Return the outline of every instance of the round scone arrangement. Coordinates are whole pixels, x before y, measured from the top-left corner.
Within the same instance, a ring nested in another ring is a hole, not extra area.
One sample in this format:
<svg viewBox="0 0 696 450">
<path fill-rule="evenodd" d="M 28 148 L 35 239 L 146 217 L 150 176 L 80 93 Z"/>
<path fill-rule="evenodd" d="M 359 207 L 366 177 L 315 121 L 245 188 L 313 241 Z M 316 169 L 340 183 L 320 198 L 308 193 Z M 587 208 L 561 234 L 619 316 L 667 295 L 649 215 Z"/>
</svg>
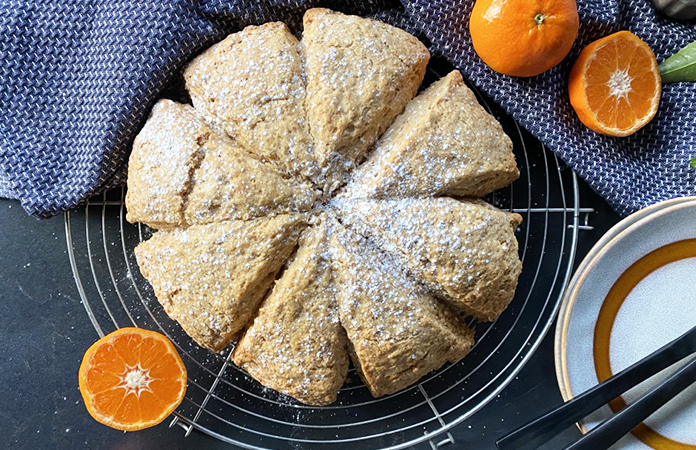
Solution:
<svg viewBox="0 0 696 450">
<path fill-rule="evenodd" d="M 299 42 L 282 22 L 247 27 L 208 49 L 187 66 L 184 75 L 193 106 L 161 99 L 135 141 L 128 170 L 127 219 L 160 230 L 135 249 L 138 265 L 165 311 L 200 345 L 218 352 L 234 341 L 231 359 L 262 384 L 312 406 L 333 403 L 345 379 L 350 360 L 374 397 L 396 392 L 449 361 L 454 363 L 466 355 L 473 344 L 474 330 L 467 325 L 466 316 L 493 322 L 512 300 L 521 268 L 515 231 L 522 218 L 475 199 L 511 183 L 519 176 L 510 141 L 497 121 L 481 107 L 456 70 L 415 96 L 429 60 L 429 52 L 414 36 L 382 22 L 313 8 L 305 13 L 303 38 Z"/>
</svg>

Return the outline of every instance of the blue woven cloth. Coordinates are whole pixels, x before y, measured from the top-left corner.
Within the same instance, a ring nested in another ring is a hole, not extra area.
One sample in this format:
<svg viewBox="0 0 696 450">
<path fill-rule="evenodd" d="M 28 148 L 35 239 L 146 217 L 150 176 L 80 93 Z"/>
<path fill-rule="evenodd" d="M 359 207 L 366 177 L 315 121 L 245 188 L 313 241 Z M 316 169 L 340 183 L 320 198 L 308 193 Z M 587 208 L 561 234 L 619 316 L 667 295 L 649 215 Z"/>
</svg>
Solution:
<svg viewBox="0 0 696 450">
<path fill-rule="evenodd" d="M 129 149 L 149 110 L 171 80 L 178 78 L 185 63 L 201 50 L 246 25 L 281 19 L 299 33 L 302 13 L 309 7 L 324 6 L 350 13 L 373 16 L 405 28 L 430 42 L 432 52 L 450 60 L 462 73 L 572 167 L 622 215 L 658 201 L 676 196 L 696 195 L 696 171 L 689 167 L 689 159 L 696 155 L 696 83 L 682 83 L 665 86 L 657 118 L 631 138 L 608 138 L 583 128 L 569 104 L 566 93 L 567 75 L 573 60 L 585 44 L 622 28 L 631 30 L 651 45 L 660 61 L 696 38 L 696 26 L 672 22 L 657 16 L 647 1 L 578 0 L 581 23 L 580 35 L 568 59 L 543 75 L 523 80 L 494 74 L 472 51 L 467 22 L 474 0 L 371 0 L 367 1 L 265 0 L 176 0 L 153 2 L 73 0 L 57 2 L 5 0 L 0 8 L 0 195 L 19 199 L 27 212 L 38 217 L 50 217 L 72 207 L 104 189 L 123 182 Z"/>
</svg>

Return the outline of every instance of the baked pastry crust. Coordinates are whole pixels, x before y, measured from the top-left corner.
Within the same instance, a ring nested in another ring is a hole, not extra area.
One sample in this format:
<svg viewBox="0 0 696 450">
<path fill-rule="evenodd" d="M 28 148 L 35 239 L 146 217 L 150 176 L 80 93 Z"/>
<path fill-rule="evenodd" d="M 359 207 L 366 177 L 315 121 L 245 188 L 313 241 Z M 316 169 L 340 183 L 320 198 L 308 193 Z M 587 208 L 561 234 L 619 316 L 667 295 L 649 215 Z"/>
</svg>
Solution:
<svg viewBox="0 0 696 450">
<path fill-rule="evenodd" d="M 310 179 L 319 175 L 305 111 L 305 78 L 298 42 L 283 22 L 272 22 L 257 26 L 249 26 L 209 48 L 189 64 L 184 73 L 187 89 L 195 106 L 211 123 L 215 124 L 239 142 L 244 150 L 258 156 L 262 161 L 270 163 L 281 172 Z"/>
<path fill-rule="evenodd" d="M 418 39 L 384 23 L 316 8 L 305 13 L 305 33 L 300 44 L 281 22 L 248 27 L 203 52 L 184 71 L 194 107 L 162 99 L 135 141 L 129 169 L 126 219 L 162 229 L 135 249 L 138 265 L 167 313 L 199 344 L 217 352 L 238 338 L 230 358 L 262 384 L 311 405 L 333 403 L 346 376 L 349 357 L 374 396 L 396 392 L 446 363 L 459 360 L 472 348 L 474 331 L 464 321 L 462 311 L 481 320 L 494 320 L 512 299 L 520 267 L 514 230 L 522 217 L 498 210 L 482 201 L 460 201 L 439 195 L 478 195 L 512 181 L 518 175 L 508 138 L 454 72 L 412 100 L 422 80 L 429 55 Z M 342 190 L 351 171 L 357 176 Z"/>
<path fill-rule="evenodd" d="M 305 231 L 300 241 L 300 246 L 295 257 L 262 304 L 255 319 L 239 340 L 232 355 L 233 361 L 265 386 L 291 396 L 305 403 L 313 405 L 326 405 L 334 402 L 347 374 L 348 366 L 347 339 L 339 320 L 328 250 L 328 231 L 325 217 L 321 217 L 321 223 Z"/>
<path fill-rule="evenodd" d="M 348 335 L 352 360 L 361 378 L 375 397 L 396 392 L 412 384 L 429 372 L 440 367 L 448 361 L 456 362 L 468 353 L 474 341 L 474 331 L 467 326 L 462 317 L 447 306 L 426 293 L 417 283 L 392 262 L 368 243 L 344 229 L 339 229 L 331 235 L 332 265 L 336 281 L 340 320 Z"/>
<path fill-rule="evenodd" d="M 433 84 L 407 104 L 405 110 L 387 130 L 377 143 L 369 159 L 354 172 L 352 181 L 347 188 L 349 197 L 392 198 L 444 195 L 480 197 L 508 185 L 520 176 L 512 150 L 512 143 L 497 120 L 480 105 L 472 91 L 465 85 L 459 71 L 453 71 Z"/>
<path fill-rule="evenodd" d="M 314 139 L 316 157 L 326 176 L 324 191 L 330 193 L 342 184 L 344 176 L 365 158 L 367 152 L 382 133 L 403 110 L 406 104 L 415 94 L 423 79 L 430 55 L 426 47 L 417 39 L 404 31 L 378 21 L 347 15 L 321 8 L 307 10 L 304 16 L 304 31 L 301 45 L 306 62 L 307 84 L 307 111 L 311 133 Z"/>
<path fill-rule="evenodd" d="M 203 155 L 202 146 L 210 132 L 209 128 L 195 116 L 193 109 L 190 105 L 181 105 L 169 100 L 160 100 L 153 108 L 147 122 L 135 139 L 128 165 L 128 190 L 125 198 L 127 213 L 126 218 L 130 223 L 140 222 L 157 229 L 167 229 L 186 225 L 183 215 L 185 201 L 190 188 L 190 182 L 193 171 L 199 165 Z"/>
<path fill-rule="evenodd" d="M 282 213 L 310 211 L 317 197 L 316 191 L 310 184 L 289 179 L 245 153 L 229 138 L 209 126 L 196 115 L 192 106 L 161 99 L 154 107 L 149 119 L 136 138 L 129 162 L 128 187 L 126 198 L 127 218 L 128 222 L 140 222 L 157 229 L 169 229 L 232 219 L 250 219 Z"/>
<path fill-rule="evenodd" d="M 508 305 L 513 298 L 521 268 L 515 231 L 522 220 L 520 215 L 499 210 L 481 200 L 471 201 L 441 197 L 437 198 L 413 198 L 394 200 L 353 199 L 335 201 L 342 220 L 358 233 L 370 237 L 382 248 L 399 259 L 414 276 L 426 283 L 429 290 L 456 308 L 482 321 L 494 321 Z"/>
<path fill-rule="evenodd" d="M 252 317 L 281 267 L 294 249 L 305 222 L 304 215 L 294 214 L 243 221 L 229 221 L 155 233 L 150 239 L 139 244 L 134 250 L 141 272 L 153 287 L 157 298 L 169 316 L 178 322 L 182 327 L 197 343 L 214 351 L 220 351 L 231 342 Z"/>
<path fill-rule="evenodd" d="M 247 155 L 223 135 L 212 134 L 205 144 L 205 156 L 199 167 L 195 172 L 191 182 L 192 186 L 185 205 L 185 221 L 190 224 L 202 224 L 234 219 L 248 220 L 259 217 L 267 217 L 282 213 L 301 212 L 310 211 L 319 194 L 309 183 L 287 179 L 270 167 Z"/>
</svg>

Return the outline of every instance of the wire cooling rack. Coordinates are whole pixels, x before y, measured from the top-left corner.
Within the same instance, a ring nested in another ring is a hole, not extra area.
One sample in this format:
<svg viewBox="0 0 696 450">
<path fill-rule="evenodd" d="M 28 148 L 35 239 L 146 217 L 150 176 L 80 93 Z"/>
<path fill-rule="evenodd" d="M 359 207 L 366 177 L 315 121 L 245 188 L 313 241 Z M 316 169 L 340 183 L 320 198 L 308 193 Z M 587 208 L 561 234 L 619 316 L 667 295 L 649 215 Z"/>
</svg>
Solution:
<svg viewBox="0 0 696 450">
<path fill-rule="evenodd" d="M 125 189 L 112 190 L 65 215 L 65 228 L 69 255 L 76 285 L 87 313 L 100 336 L 121 327 L 134 326 L 160 331 L 171 339 L 185 362 L 190 378 L 187 393 L 171 424 L 183 427 L 187 436 L 195 429 L 247 449 L 345 449 L 348 445 L 361 449 L 407 448 L 427 440 L 434 450 L 455 442 L 448 430 L 469 417 L 491 400 L 512 380 L 532 354 L 553 322 L 561 295 L 570 277 L 579 231 L 587 227 L 589 209 L 580 207 L 576 175 L 560 163 L 553 154 L 488 101 L 479 95 L 481 101 L 500 121 L 513 142 L 521 177 L 508 188 L 495 193 L 486 199 L 500 208 L 520 213 L 524 220 L 517 233 L 523 266 L 515 298 L 510 306 L 494 324 L 478 324 L 476 344 L 469 355 L 457 364 L 448 365 L 424 377 L 419 383 L 390 396 L 373 399 L 352 368 L 335 404 L 323 407 L 310 407 L 263 387 L 229 360 L 230 348 L 218 354 L 199 347 L 166 314 L 157 301 L 151 288 L 138 270 L 133 251 L 137 244 L 153 233 L 147 226 L 129 224 L 125 219 Z M 440 75 L 431 70 L 430 78 Z"/>
</svg>

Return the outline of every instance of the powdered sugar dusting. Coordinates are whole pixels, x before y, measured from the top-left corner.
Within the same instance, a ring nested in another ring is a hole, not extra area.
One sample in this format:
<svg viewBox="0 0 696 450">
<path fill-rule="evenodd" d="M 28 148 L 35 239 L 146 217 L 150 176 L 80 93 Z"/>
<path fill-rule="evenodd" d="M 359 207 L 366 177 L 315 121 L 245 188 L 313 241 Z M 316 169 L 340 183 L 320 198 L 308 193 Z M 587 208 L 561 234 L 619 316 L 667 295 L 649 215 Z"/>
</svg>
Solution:
<svg viewBox="0 0 696 450">
<path fill-rule="evenodd" d="M 140 244 L 135 250 L 140 270 L 153 286 L 157 297 L 169 315 L 180 323 L 187 333 L 202 345 L 218 351 L 228 344 L 249 320 L 278 271 L 293 250 L 304 222 L 302 216 L 281 215 L 270 219 L 258 219 L 250 221 L 230 221 L 206 225 L 195 225 L 188 228 L 156 233 L 151 239 Z"/>
<path fill-rule="evenodd" d="M 431 296 L 408 275 L 391 257 L 380 252 L 368 242 L 338 224 L 331 240 L 332 259 L 336 280 L 340 287 L 337 294 L 340 320 L 351 342 L 355 363 L 362 377 L 374 395 L 378 396 L 394 392 L 410 384 L 432 369 L 439 367 L 448 360 L 455 361 L 467 353 L 473 342 L 473 333 L 455 312 Z"/>
<path fill-rule="evenodd" d="M 307 110 L 311 133 L 315 142 L 316 156 L 321 168 L 328 172 L 323 191 L 330 194 L 341 185 L 347 172 L 362 162 L 371 146 L 415 94 L 422 79 L 429 56 L 427 49 L 416 39 L 404 32 L 379 22 L 316 8 L 305 15 L 305 27 L 302 44 L 307 66 Z"/>
<path fill-rule="evenodd" d="M 314 150 L 304 107 L 306 93 L 304 73 L 297 40 L 281 22 L 275 22 L 257 26 L 248 27 L 241 32 L 232 35 L 205 52 L 190 64 L 185 73 L 186 85 L 195 106 L 207 119 L 235 138 L 246 151 L 259 157 L 285 173 L 306 178 L 316 177 L 318 170 L 313 154 Z"/>
<path fill-rule="evenodd" d="M 485 318 L 499 313 L 514 290 L 519 266 L 514 231 L 518 218 L 483 203 L 431 197 L 437 193 L 491 187 L 488 176 L 504 177 L 517 170 L 507 157 L 506 137 L 493 118 L 479 114 L 480 107 L 470 91 L 449 92 L 451 75 L 437 87 L 413 100 L 394 123 L 421 83 L 429 55 L 423 45 L 405 32 L 375 21 L 318 9 L 307 12 L 304 38 L 299 44 L 282 23 L 271 23 L 237 32 L 197 57 L 186 70 L 185 79 L 195 107 L 162 100 L 136 143 L 129 182 L 128 217 L 162 229 L 136 248 L 138 264 L 165 310 L 197 342 L 217 352 L 238 338 L 231 359 L 264 385 L 311 405 L 334 403 L 347 372 L 349 355 L 373 395 L 385 395 L 411 384 L 430 371 L 464 356 L 473 343 L 473 332 L 464 322 L 461 311 Z M 449 122 L 434 113 L 442 101 L 457 119 Z M 367 157 L 348 187 L 336 195 L 349 173 Z M 371 157 L 367 153 L 390 124 Z"/>
<path fill-rule="evenodd" d="M 374 151 L 366 163 L 354 173 L 352 181 L 347 188 L 346 196 L 376 198 L 384 197 L 425 196 L 444 194 L 463 196 L 481 196 L 507 185 L 519 176 L 512 151 L 512 144 L 499 123 L 478 104 L 473 93 L 464 84 L 459 72 L 455 71 L 436 82 L 408 104 L 405 111 L 378 141 Z"/>
<path fill-rule="evenodd" d="M 359 233 L 375 240 L 382 248 L 395 255 L 409 270 L 426 283 L 431 290 L 457 307 L 483 320 L 494 320 L 511 300 L 521 268 L 517 252 L 518 248 L 514 232 L 521 219 L 518 215 L 501 211 L 482 201 L 461 201 L 449 198 L 412 198 L 392 200 L 349 199 L 337 198 L 332 204 L 339 210 L 341 219 Z"/>
</svg>

